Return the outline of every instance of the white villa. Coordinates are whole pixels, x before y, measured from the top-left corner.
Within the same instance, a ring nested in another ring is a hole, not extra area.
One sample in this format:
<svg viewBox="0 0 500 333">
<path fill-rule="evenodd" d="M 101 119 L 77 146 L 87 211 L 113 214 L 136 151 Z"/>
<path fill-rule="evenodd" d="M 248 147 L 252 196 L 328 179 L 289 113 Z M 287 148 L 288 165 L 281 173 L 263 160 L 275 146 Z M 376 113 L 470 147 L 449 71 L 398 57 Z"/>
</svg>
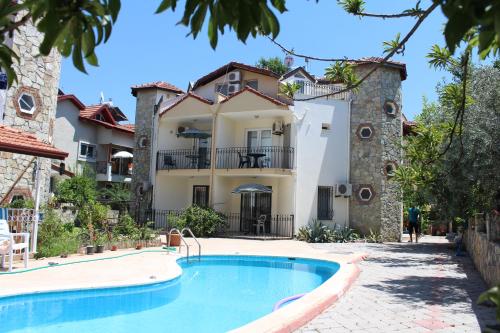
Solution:
<svg viewBox="0 0 500 333">
<path fill-rule="evenodd" d="M 281 77 L 268 70 L 231 62 L 202 77 L 190 85 L 187 93 L 163 81 L 131 87 L 137 99 L 136 118 L 136 142 L 134 163 L 137 167 L 134 177 L 136 195 L 142 198 L 148 193 L 147 200 L 156 212 L 181 210 L 191 205 L 209 206 L 225 214 L 229 222 L 227 233 L 245 235 L 268 235 L 278 237 L 290 237 L 315 218 L 329 225 L 351 226 L 365 233 L 372 229 L 383 234 L 386 239 L 398 239 L 401 233 L 402 207 L 397 197 L 398 189 L 389 179 L 402 158 L 398 146 L 402 136 L 402 120 L 400 91 L 401 81 L 407 76 L 404 64 L 392 62 L 381 67 L 356 94 L 346 93 L 310 100 L 300 100 L 341 90 L 343 86 L 315 78 L 300 67 Z M 279 94 L 280 83 L 296 81 L 302 85 L 293 101 Z M 232 194 L 236 187 L 257 184 L 267 187 L 268 192 Z M 361 73 L 377 63 L 376 57 L 356 66 Z M 256 231 L 256 219 L 265 217 L 264 227 Z"/>
</svg>

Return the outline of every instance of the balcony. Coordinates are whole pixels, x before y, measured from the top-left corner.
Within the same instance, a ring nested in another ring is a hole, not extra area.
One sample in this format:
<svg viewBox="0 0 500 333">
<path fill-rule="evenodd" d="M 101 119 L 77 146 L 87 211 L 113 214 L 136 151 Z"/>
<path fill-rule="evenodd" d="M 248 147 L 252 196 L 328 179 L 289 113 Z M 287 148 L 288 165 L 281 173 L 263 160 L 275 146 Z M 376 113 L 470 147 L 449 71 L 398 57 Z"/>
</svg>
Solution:
<svg viewBox="0 0 500 333">
<path fill-rule="evenodd" d="M 274 146 L 266 146 L 264 147 L 251 147 L 253 148 L 242 147 L 217 148 L 216 153 L 217 162 L 215 167 L 218 169 L 261 169 L 265 168 L 284 169 L 293 169 L 294 157 L 294 148 L 290 147 Z"/>
<path fill-rule="evenodd" d="M 131 159 L 126 159 L 126 161 L 114 160 L 110 162 L 106 161 L 96 161 L 96 177 L 97 181 L 114 182 L 131 182 L 132 173 L 131 164 Z"/>
<path fill-rule="evenodd" d="M 302 97 L 312 97 L 325 95 L 341 91 L 346 87 L 341 84 L 321 84 L 310 82 L 303 82 L 299 91 L 297 92 L 295 97 L 299 99 Z M 348 100 L 350 96 L 350 92 L 348 91 L 337 94 L 324 97 L 327 99 L 344 100 Z"/>
<path fill-rule="evenodd" d="M 210 169 L 210 154 L 211 150 L 208 148 L 199 148 L 197 149 L 175 149 L 158 151 L 157 156 L 157 170 L 168 170 L 191 169 Z"/>
</svg>

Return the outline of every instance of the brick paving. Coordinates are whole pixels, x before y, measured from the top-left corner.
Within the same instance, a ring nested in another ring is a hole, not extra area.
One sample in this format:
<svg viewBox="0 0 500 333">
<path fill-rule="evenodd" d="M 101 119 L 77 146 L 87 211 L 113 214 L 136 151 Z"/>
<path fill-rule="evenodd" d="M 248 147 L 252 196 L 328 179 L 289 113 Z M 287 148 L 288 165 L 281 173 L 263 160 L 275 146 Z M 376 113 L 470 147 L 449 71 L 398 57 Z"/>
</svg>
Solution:
<svg viewBox="0 0 500 333">
<path fill-rule="evenodd" d="M 361 273 L 358 279 L 344 297 L 306 325 L 297 331 L 301 333 L 333 332 L 405 332 L 426 333 L 430 332 L 451 333 L 481 332 L 487 325 L 495 324 L 495 308 L 475 304 L 480 292 L 487 289 L 479 274 L 475 269 L 469 257 L 456 257 L 443 237 L 422 237 L 421 243 L 364 244 L 360 243 L 344 244 L 312 244 L 313 247 L 326 250 L 331 253 L 344 254 L 358 252 L 365 252 L 369 254 L 369 258 L 359 264 Z"/>
</svg>

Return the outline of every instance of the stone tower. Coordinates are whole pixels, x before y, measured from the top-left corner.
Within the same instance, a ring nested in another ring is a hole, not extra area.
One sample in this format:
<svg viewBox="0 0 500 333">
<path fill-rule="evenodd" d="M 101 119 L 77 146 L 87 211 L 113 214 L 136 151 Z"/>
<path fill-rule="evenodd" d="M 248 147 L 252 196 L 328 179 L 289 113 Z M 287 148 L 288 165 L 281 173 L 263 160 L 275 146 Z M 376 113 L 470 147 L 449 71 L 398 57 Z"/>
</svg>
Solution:
<svg viewBox="0 0 500 333">
<path fill-rule="evenodd" d="M 353 186 L 353 194 L 350 201 L 350 226 L 368 235 L 371 228 L 373 232 L 380 233 L 384 241 L 396 241 L 400 240 L 402 229 L 402 206 L 400 189 L 391 176 L 401 162 L 402 154 L 400 143 L 402 138 L 402 114 L 401 83 L 406 77 L 406 69 L 404 64 L 390 63 L 379 68 L 360 86 L 359 90 L 353 97 L 351 112 L 351 130 L 350 179 Z M 374 64 L 363 64 L 356 68 L 358 77 L 362 77 L 366 73 L 373 68 Z"/>
<path fill-rule="evenodd" d="M 19 61 L 13 64 L 13 68 L 17 76 L 17 81 L 7 88 L 5 99 L 0 107 L 5 107 L 0 123 L 27 132 L 32 133 L 40 140 L 46 143 L 52 144 L 53 136 L 53 128 L 56 110 L 61 58 L 58 52 L 54 51 L 48 56 L 39 56 L 39 47 L 44 36 L 30 22 L 14 32 L 11 40 L 7 41 L 11 47 L 19 56 Z M 7 204 L 14 198 L 34 199 L 35 194 L 34 181 L 34 168 L 36 159 L 30 156 L 5 152 L 0 152 L 0 196 L 1 204 Z M 40 158 L 41 168 L 41 202 L 46 201 L 49 192 L 51 160 L 47 158 Z M 19 13 L 19 20 L 23 13 Z"/>
<path fill-rule="evenodd" d="M 150 204 L 150 191 L 153 184 L 153 180 L 156 170 L 152 170 L 155 164 L 156 158 L 155 147 L 152 147 L 153 141 L 153 135 L 155 135 L 154 124 L 157 124 L 158 118 L 158 112 L 155 111 L 156 107 L 160 101 L 164 104 L 176 97 L 184 91 L 170 84 L 161 81 L 159 82 L 150 83 L 134 86 L 132 88 L 132 94 L 136 99 L 135 128 L 135 135 L 134 156 L 133 161 L 134 167 L 134 171 L 132 183 L 132 188 L 134 195 L 134 201 L 140 204 L 141 209 L 148 208 Z"/>
</svg>

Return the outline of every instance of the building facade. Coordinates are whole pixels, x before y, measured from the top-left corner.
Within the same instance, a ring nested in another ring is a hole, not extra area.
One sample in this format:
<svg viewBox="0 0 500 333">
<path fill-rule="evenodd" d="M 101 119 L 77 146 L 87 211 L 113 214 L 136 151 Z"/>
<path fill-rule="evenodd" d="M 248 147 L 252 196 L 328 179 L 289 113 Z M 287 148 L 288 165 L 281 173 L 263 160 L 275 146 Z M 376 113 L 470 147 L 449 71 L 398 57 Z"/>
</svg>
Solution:
<svg viewBox="0 0 500 333">
<path fill-rule="evenodd" d="M 401 159 L 400 142 L 402 137 L 401 82 L 407 76 L 404 64 L 391 62 L 382 66 L 353 94 L 346 92 L 314 99 L 308 99 L 340 91 L 343 86 L 315 78 L 302 68 L 297 68 L 281 77 L 270 71 L 238 63 L 231 62 L 197 80 L 185 93 L 165 82 L 133 87 L 132 92 L 137 99 L 136 122 L 138 129 L 136 136 L 136 150 L 143 146 L 144 155 L 135 154 L 137 195 L 140 199 L 146 188 L 150 190 L 151 207 L 157 211 L 179 211 L 191 205 L 208 206 L 225 214 L 228 219 L 228 232 L 241 235 L 264 234 L 288 237 L 313 220 L 319 220 L 330 226 L 350 226 L 367 235 L 371 230 L 382 235 L 385 240 L 398 240 L 401 234 L 402 210 L 398 186 L 390 179 Z M 297 82 L 301 87 L 292 100 L 278 93 L 280 85 L 286 82 Z M 376 64 L 379 59 L 371 58 L 357 65 L 356 70 L 361 74 Z M 252 186 L 261 188 L 257 193 L 251 193 Z"/>
<path fill-rule="evenodd" d="M 65 161 L 65 170 L 73 174 L 81 174 L 86 166 L 94 171 L 99 185 L 104 186 L 111 183 L 132 183 L 132 163 L 134 143 L 134 125 L 125 125 L 121 123 L 128 120 L 118 107 L 109 102 L 104 102 L 100 104 L 86 106 L 74 95 L 59 92 L 55 122 L 57 130 L 54 134 L 54 146 L 69 153 L 69 157 Z M 55 167 L 52 173 L 53 183 L 60 177 Z"/>
<path fill-rule="evenodd" d="M 0 88 L 7 88 L 1 93 L 0 104 L 0 121 L 3 125 L 32 134 L 39 140 L 52 146 L 54 131 L 54 122 L 57 100 L 57 94 L 60 75 L 60 56 L 55 50 L 49 56 L 39 56 L 38 48 L 44 36 L 29 22 L 14 31 L 11 39 L 7 41 L 14 52 L 19 55 L 19 61 L 13 63 L 13 68 L 17 76 L 17 81 L 9 87 L 4 86 Z M 36 158 L 31 156 L 7 152 L 0 152 L 0 173 L 2 177 L 0 184 L 0 204 L 7 204 L 16 199 L 35 199 L 35 168 Z M 40 178 L 41 186 L 41 201 L 46 200 L 49 192 L 51 162 L 49 158 L 40 158 L 41 168 Z"/>
</svg>

